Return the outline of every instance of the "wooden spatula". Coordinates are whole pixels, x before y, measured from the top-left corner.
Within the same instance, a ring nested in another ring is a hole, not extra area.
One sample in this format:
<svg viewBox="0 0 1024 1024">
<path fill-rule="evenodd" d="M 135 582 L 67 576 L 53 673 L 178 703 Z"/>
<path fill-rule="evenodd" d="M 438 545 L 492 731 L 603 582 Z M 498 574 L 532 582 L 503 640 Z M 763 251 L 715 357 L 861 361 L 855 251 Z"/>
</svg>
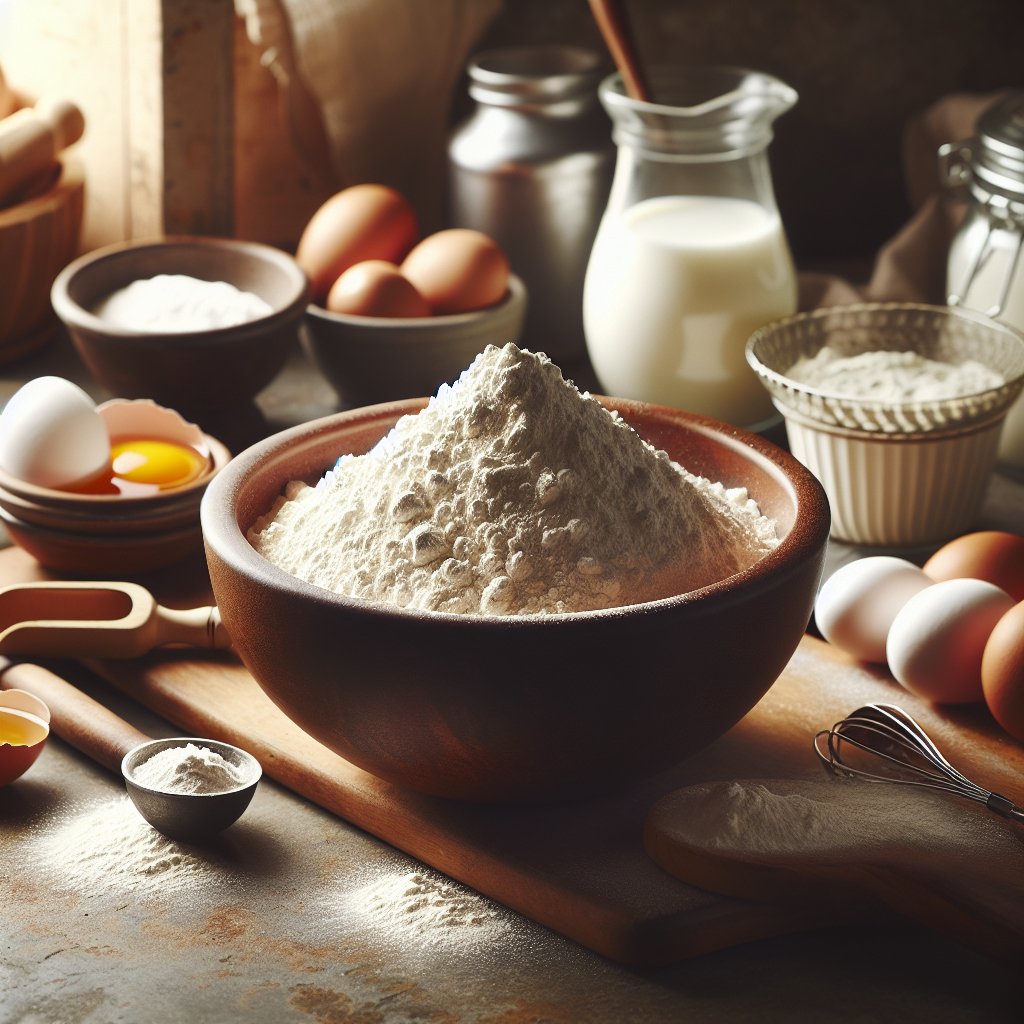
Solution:
<svg viewBox="0 0 1024 1024">
<path fill-rule="evenodd" d="M 925 789 L 824 777 L 821 781 L 772 779 L 707 782 L 676 790 L 657 801 L 646 819 L 644 843 L 648 854 L 666 870 L 686 882 L 710 891 L 751 900 L 824 905 L 842 909 L 889 908 L 1000 959 L 1024 962 L 1024 828 L 971 803 Z"/>
</svg>

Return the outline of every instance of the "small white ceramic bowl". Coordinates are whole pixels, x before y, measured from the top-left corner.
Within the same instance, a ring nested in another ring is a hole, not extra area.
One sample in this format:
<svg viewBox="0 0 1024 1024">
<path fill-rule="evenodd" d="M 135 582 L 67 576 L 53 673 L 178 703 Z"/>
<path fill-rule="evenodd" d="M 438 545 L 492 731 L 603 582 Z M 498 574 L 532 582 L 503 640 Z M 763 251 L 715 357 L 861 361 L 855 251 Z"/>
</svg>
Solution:
<svg viewBox="0 0 1024 1024">
<path fill-rule="evenodd" d="M 747 359 L 784 417 L 791 452 L 821 480 L 831 505 L 833 538 L 858 544 L 884 546 L 913 546 L 940 542 L 969 529 L 982 504 L 996 462 L 1000 431 L 1007 412 L 1024 385 L 1024 336 L 984 316 L 955 308 L 904 303 L 878 303 L 824 308 L 773 322 L 753 333 L 747 345 Z M 827 391 L 792 379 L 788 374 L 799 358 L 813 356 L 827 345 L 844 356 L 873 351 L 912 351 L 933 359 L 957 365 L 972 359 L 1001 374 L 1004 385 L 965 396 L 941 400 L 885 402 Z"/>
</svg>

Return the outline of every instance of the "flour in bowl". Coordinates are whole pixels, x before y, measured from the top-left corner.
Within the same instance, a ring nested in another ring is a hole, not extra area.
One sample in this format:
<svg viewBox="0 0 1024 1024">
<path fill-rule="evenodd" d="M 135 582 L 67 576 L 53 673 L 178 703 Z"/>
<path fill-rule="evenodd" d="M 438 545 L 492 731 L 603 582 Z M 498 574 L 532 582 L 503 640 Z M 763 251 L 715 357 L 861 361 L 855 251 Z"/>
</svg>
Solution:
<svg viewBox="0 0 1024 1024">
<path fill-rule="evenodd" d="M 979 393 L 1002 386 L 1005 382 L 1001 375 L 979 362 L 971 360 L 958 364 L 932 359 L 912 351 L 869 351 L 847 356 L 829 346 L 825 346 L 813 356 L 801 358 L 785 374 L 793 380 L 823 390 L 853 398 L 883 402 L 938 401 Z"/>
<path fill-rule="evenodd" d="M 95 315 L 115 326 L 129 330 L 163 332 L 189 332 L 233 326 L 258 319 L 272 312 L 272 306 L 255 293 L 244 291 L 225 281 L 208 281 L 181 274 L 159 274 L 152 278 L 136 280 L 117 290 L 100 302 L 94 311 Z"/>
<path fill-rule="evenodd" d="M 403 417 L 368 454 L 343 456 L 315 487 L 296 481 L 249 532 L 249 541 L 267 559 L 299 578 L 342 595 L 407 608 L 466 614 L 528 615 L 595 610 L 660 598 L 710 585 L 750 566 L 778 544 L 774 522 L 762 515 L 744 488 L 729 488 L 690 473 L 642 439 L 630 426 L 591 396 L 578 391 L 546 356 L 508 346 L 489 346 L 452 386 L 444 385 L 423 411 Z"/>
</svg>

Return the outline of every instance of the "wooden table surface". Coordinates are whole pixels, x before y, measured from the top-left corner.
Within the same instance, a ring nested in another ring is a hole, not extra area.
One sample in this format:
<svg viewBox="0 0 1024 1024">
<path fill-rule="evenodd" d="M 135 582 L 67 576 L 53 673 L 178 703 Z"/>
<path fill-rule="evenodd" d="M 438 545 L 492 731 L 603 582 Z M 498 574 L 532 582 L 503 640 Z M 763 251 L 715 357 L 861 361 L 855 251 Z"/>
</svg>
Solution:
<svg viewBox="0 0 1024 1024">
<path fill-rule="evenodd" d="M 0 793 L 0 900 L 6 918 L 0 958 L 0 1023 L 233 1021 L 380 1024 L 403 1021 L 494 1024 L 713 1021 L 798 1021 L 1017 1022 L 1024 1006 L 1017 980 L 1002 966 L 926 929 L 874 920 L 765 939 L 691 958 L 669 967 L 640 970 L 618 965 L 508 910 L 272 783 L 264 781 L 244 818 L 210 847 L 188 848 L 169 846 L 140 822 L 117 779 L 55 738 L 28 775 Z M 334 394 L 298 354 L 259 402 L 265 431 L 334 411 Z M 59 342 L 31 361 L 0 370 L 0 402 L 27 378 L 51 371 L 89 384 L 65 343 Z M 65 666 L 85 689 L 150 735 L 174 735 L 172 726 L 75 666 Z M 978 526 L 1010 528 L 1024 523 L 1024 484 L 997 476 Z M 830 569 L 861 552 L 835 544 L 828 553 Z"/>
</svg>

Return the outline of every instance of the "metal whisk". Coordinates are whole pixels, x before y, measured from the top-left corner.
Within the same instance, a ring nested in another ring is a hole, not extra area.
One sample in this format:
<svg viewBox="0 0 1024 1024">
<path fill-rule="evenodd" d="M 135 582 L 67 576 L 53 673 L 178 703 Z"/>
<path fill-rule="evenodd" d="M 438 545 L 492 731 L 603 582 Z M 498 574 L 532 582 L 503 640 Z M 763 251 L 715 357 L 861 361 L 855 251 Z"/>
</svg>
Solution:
<svg viewBox="0 0 1024 1024">
<path fill-rule="evenodd" d="M 860 708 L 828 729 L 818 732 L 813 739 L 814 750 L 825 765 L 837 774 L 871 781 L 914 785 L 947 792 L 984 804 L 994 812 L 1019 823 L 1024 823 L 1024 810 L 1008 798 L 978 786 L 951 765 L 916 721 L 899 707 L 887 704 L 872 704 Z M 862 768 L 858 762 L 859 757 L 866 763 Z"/>
</svg>

